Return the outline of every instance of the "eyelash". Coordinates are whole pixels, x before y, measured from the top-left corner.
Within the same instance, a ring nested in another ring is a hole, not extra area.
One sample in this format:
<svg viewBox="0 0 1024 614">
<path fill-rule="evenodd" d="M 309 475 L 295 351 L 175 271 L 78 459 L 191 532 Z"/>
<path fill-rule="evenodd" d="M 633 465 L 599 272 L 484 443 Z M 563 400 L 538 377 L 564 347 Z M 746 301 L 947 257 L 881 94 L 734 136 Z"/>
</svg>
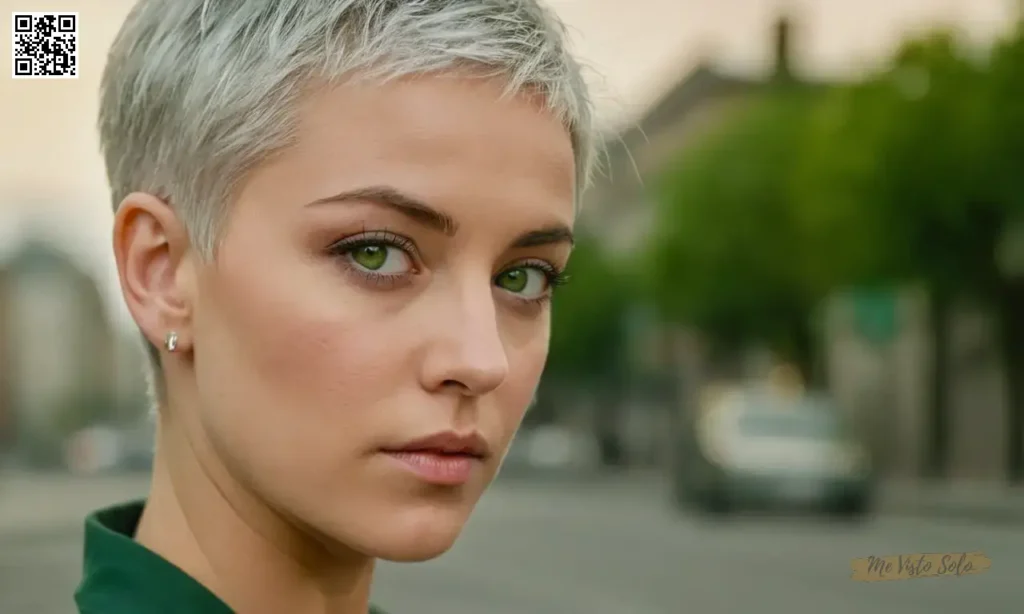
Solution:
<svg viewBox="0 0 1024 614">
<path fill-rule="evenodd" d="M 512 269 L 521 268 L 533 268 L 539 270 L 545 276 L 548 288 L 548 291 L 538 297 L 526 299 L 520 298 L 516 299 L 530 305 L 540 305 L 551 301 L 555 291 L 569 282 L 569 276 L 562 270 L 545 261 L 532 259 L 519 262 L 514 265 L 503 270 L 499 275 Z"/>
<path fill-rule="evenodd" d="M 414 242 L 403 236 L 386 230 L 364 231 L 365 232 L 335 242 L 327 249 L 331 255 L 339 257 L 349 272 L 377 285 L 388 284 L 390 288 L 398 283 L 404 275 L 384 275 L 363 270 L 351 263 L 345 256 L 362 247 L 383 245 L 400 249 L 415 263 L 417 252 Z M 538 297 L 526 299 L 520 298 L 515 299 L 528 305 L 539 305 L 550 301 L 555 290 L 569 283 L 569 276 L 562 270 L 546 261 L 533 259 L 520 262 L 503 270 L 499 275 L 516 268 L 533 268 L 538 270 L 545 276 L 549 291 Z M 492 280 L 498 279 L 496 275 Z"/>
<path fill-rule="evenodd" d="M 353 264 L 346 256 L 358 249 L 370 246 L 386 246 L 401 249 L 415 266 L 417 249 L 414 242 L 404 236 L 385 230 L 364 231 L 357 235 L 342 239 L 332 244 L 327 250 L 331 255 L 339 258 L 348 273 L 359 276 L 363 280 L 379 287 L 391 288 L 398 284 L 408 274 L 392 275 L 382 274 L 364 270 Z"/>
</svg>

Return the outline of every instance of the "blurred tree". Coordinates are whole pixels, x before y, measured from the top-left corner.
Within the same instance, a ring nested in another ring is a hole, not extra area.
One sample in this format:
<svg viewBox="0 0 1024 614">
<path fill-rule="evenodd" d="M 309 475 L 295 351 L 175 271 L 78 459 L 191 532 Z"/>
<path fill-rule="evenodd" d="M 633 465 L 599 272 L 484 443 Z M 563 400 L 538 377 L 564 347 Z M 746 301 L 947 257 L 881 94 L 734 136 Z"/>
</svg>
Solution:
<svg viewBox="0 0 1024 614">
<path fill-rule="evenodd" d="M 124 407 L 125 403 L 112 392 L 97 390 L 67 398 L 54 410 L 54 420 L 52 426 L 55 435 L 62 440 L 84 428 L 101 425 L 109 426 L 117 423 L 119 418 L 127 414 L 128 410 Z"/>
<path fill-rule="evenodd" d="M 542 387 L 549 390 L 566 386 L 587 391 L 592 395 L 596 435 L 603 464 L 618 465 L 624 461 L 618 419 L 625 385 L 626 361 L 625 313 L 632 294 L 628 277 L 613 264 L 595 238 L 581 234 L 577 239 L 567 270 L 570 283 L 557 291 L 553 304 L 551 344 Z"/>
<path fill-rule="evenodd" d="M 629 298 L 627 285 L 628 279 L 612 262 L 595 239 L 586 235 L 576 237 L 576 242 L 566 273 L 569 283 L 564 287 L 557 290 L 552 312 L 552 337 L 546 372 L 556 377 L 571 379 L 585 379 L 606 373 L 609 369 L 618 367 L 625 341 L 621 321 Z"/>
<path fill-rule="evenodd" d="M 931 323 L 934 346 L 928 468 L 932 474 L 943 474 L 948 453 L 947 362 L 949 307 L 954 298 L 965 296 L 988 300 L 996 297 L 1004 279 L 995 255 L 1005 227 L 1008 191 L 998 169 L 994 137 L 1006 128 L 994 116 L 994 108 L 1015 106 L 1012 98 L 995 101 L 992 74 L 984 62 L 969 57 L 950 33 L 941 32 L 905 43 L 888 69 L 863 83 L 835 91 L 815 112 L 805 152 L 796 172 L 794 186 L 807 224 L 819 229 L 817 253 L 840 266 L 849 280 L 922 280 L 931 291 Z M 852 222 L 858 233 L 842 232 Z"/>
<path fill-rule="evenodd" d="M 996 253 L 997 266 L 1001 275 L 992 297 L 997 308 L 1009 399 L 1007 434 L 1007 462 L 1012 480 L 1024 482 L 1024 365 L 1024 244 L 1024 107 L 1021 103 L 1024 98 L 1024 17 L 1014 32 L 997 46 L 992 55 L 990 87 L 986 89 L 988 114 L 992 153 L 987 158 L 992 197 L 1003 213 L 1003 232 Z"/>
<path fill-rule="evenodd" d="M 790 193 L 790 175 L 804 138 L 807 113 L 814 96 L 809 92 L 786 87 L 753 101 L 721 128 L 687 150 L 667 168 L 658 184 L 659 207 L 655 232 L 644 268 L 653 297 L 664 319 L 697 327 L 709 336 L 717 353 L 728 358 L 752 340 L 763 342 L 799 366 L 807 379 L 814 377 L 811 314 L 821 294 L 808 264 L 813 259 L 802 227 L 797 222 Z"/>
</svg>

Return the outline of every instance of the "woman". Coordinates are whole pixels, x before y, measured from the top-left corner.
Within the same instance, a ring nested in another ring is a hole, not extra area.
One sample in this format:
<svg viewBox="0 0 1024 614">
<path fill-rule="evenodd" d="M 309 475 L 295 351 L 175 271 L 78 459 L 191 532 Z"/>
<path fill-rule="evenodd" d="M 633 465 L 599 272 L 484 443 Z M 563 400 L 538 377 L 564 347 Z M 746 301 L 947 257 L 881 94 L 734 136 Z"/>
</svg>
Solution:
<svg viewBox="0 0 1024 614">
<path fill-rule="evenodd" d="M 243 612 L 364 614 L 368 607 L 374 560 L 425 561 L 448 551 L 498 468 L 538 384 L 549 344 L 549 302 L 570 254 L 576 205 L 591 163 L 591 106 L 577 65 L 566 52 L 563 30 L 534 0 L 291 0 L 259 1 L 141 0 L 113 43 L 102 85 L 100 128 L 116 212 L 113 243 L 123 296 L 150 350 L 158 439 L 149 498 L 98 512 L 88 519 L 84 578 L 75 598 L 82 614 Z"/>
</svg>

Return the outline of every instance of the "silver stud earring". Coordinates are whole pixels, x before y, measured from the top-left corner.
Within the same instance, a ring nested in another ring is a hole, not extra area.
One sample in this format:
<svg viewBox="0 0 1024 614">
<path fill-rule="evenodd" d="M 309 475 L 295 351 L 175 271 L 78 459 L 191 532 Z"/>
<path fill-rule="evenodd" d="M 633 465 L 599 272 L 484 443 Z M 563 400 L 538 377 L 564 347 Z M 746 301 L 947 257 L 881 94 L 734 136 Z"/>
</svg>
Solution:
<svg viewBox="0 0 1024 614">
<path fill-rule="evenodd" d="M 164 344 L 168 352 L 173 352 L 177 349 L 178 343 L 178 334 L 173 331 L 169 331 L 166 335 Z"/>
</svg>

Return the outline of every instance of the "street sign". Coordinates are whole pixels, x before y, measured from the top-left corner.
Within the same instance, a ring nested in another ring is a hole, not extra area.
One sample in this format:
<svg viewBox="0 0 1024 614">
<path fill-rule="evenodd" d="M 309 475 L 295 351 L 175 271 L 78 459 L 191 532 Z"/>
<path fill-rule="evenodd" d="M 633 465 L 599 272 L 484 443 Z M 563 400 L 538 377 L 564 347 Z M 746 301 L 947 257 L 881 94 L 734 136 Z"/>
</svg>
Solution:
<svg viewBox="0 0 1024 614">
<path fill-rule="evenodd" d="M 896 292 L 889 290 L 863 290 L 853 292 L 850 297 L 854 320 L 854 325 L 858 332 L 871 342 L 880 344 L 890 342 L 897 336 L 899 327 L 898 308 L 898 298 Z"/>
</svg>

